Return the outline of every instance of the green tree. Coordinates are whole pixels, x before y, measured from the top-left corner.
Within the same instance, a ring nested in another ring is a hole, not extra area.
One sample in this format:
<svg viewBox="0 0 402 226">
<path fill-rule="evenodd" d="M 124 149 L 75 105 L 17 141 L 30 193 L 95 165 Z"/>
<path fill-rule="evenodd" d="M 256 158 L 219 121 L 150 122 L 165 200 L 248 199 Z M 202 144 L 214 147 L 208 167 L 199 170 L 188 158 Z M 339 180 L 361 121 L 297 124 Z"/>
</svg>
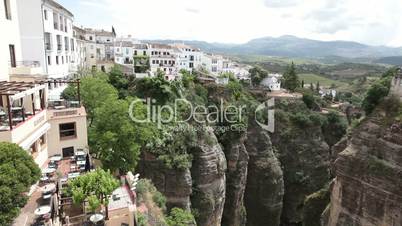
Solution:
<svg viewBox="0 0 402 226">
<path fill-rule="evenodd" d="M 118 93 L 116 89 L 106 81 L 108 80 L 104 77 L 97 76 L 93 77 L 86 77 L 82 79 L 81 86 L 81 98 L 84 105 L 88 114 L 88 117 L 90 121 L 90 126 L 94 118 L 95 110 L 96 109 L 102 106 L 109 100 L 116 100 L 118 97 Z"/>
<path fill-rule="evenodd" d="M 80 176 L 69 182 L 68 187 L 72 194 L 74 204 L 82 204 L 85 200 L 88 201 L 91 209 L 95 210 L 101 206 L 101 205 L 105 205 L 106 215 L 106 219 L 108 219 L 108 204 L 110 196 L 115 189 L 119 187 L 119 181 L 113 177 L 113 175 L 108 171 L 98 168 L 96 170 Z"/>
<path fill-rule="evenodd" d="M 29 154 L 19 146 L 15 144 L 3 142 L 0 142 L 0 225 L 10 225 L 19 212 L 19 209 L 25 205 L 27 201 L 27 197 L 24 193 L 28 191 L 31 185 L 38 181 L 40 177 L 40 169 Z"/>
<path fill-rule="evenodd" d="M 371 86 L 367 92 L 362 104 L 362 106 L 366 113 L 369 114 L 373 111 L 378 104 L 382 101 L 384 97 L 388 95 L 389 91 L 389 88 L 385 85 L 380 82 L 377 82 Z"/>
<path fill-rule="evenodd" d="M 113 171 L 118 170 L 122 173 L 132 170 L 136 167 L 140 152 L 140 148 L 145 144 L 147 140 L 151 139 L 153 130 L 152 124 L 144 122 L 145 123 L 137 123 L 132 120 L 128 113 L 130 106 L 132 100 L 125 100 L 108 98 L 104 102 L 104 104 L 95 109 L 95 117 L 93 123 L 89 130 L 89 141 L 92 152 L 96 157 L 100 159 L 104 167 Z M 139 119 L 145 119 L 146 115 L 146 109 L 142 102 L 137 102 L 132 109 L 132 115 Z"/>
<path fill-rule="evenodd" d="M 397 69 L 393 68 L 387 71 L 382 75 L 381 79 L 375 82 L 368 90 L 363 100 L 362 105 L 363 109 L 365 110 L 366 114 L 368 114 L 372 113 L 376 106 L 388 95 L 390 88 L 392 78 L 395 74 Z"/>
<path fill-rule="evenodd" d="M 166 219 L 167 224 L 170 226 L 186 226 L 195 224 L 195 220 L 194 217 L 190 211 L 187 211 L 180 208 L 172 208 L 169 215 Z"/>
<path fill-rule="evenodd" d="M 129 82 L 127 78 L 123 74 L 121 67 L 122 66 L 116 65 L 114 65 L 111 70 L 109 74 L 109 83 L 115 87 L 118 90 L 120 99 L 121 98 L 124 98 L 128 96 L 128 86 Z"/>
<path fill-rule="evenodd" d="M 61 97 L 64 99 L 70 101 L 79 99 L 78 98 L 78 92 L 77 85 L 75 84 L 70 84 L 66 89 L 65 88 L 61 94 Z"/>
<path fill-rule="evenodd" d="M 296 69 L 294 63 L 292 62 L 290 66 L 287 67 L 286 71 L 283 76 L 282 82 L 284 87 L 285 88 L 292 92 L 293 92 L 300 86 L 300 82 L 298 77 L 296 73 Z"/>
<path fill-rule="evenodd" d="M 317 81 L 316 86 L 316 92 L 319 93 L 320 89 L 320 85 L 319 81 Z"/>
<path fill-rule="evenodd" d="M 268 72 L 260 67 L 257 66 L 252 68 L 249 71 L 251 79 L 252 84 L 256 86 L 258 86 L 261 82 L 262 80 L 268 76 Z"/>
</svg>

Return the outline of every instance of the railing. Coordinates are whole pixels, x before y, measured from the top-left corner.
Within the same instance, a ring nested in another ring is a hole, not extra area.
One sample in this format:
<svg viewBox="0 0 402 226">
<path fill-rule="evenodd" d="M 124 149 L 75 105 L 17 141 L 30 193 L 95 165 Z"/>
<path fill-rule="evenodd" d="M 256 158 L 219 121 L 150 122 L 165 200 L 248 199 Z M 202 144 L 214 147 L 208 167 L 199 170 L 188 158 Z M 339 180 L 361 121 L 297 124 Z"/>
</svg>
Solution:
<svg viewBox="0 0 402 226">
<path fill-rule="evenodd" d="M 52 48 L 51 43 L 45 43 L 46 50 L 52 50 L 52 49 L 51 46 Z"/>
<path fill-rule="evenodd" d="M 28 67 L 33 68 L 40 67 L 40 62 L 38 61 L 16 61 L 16 67 Z M 11 63 L 11 62 L 9 62 L 9 66 L 13 65 Z"/>
</svg>

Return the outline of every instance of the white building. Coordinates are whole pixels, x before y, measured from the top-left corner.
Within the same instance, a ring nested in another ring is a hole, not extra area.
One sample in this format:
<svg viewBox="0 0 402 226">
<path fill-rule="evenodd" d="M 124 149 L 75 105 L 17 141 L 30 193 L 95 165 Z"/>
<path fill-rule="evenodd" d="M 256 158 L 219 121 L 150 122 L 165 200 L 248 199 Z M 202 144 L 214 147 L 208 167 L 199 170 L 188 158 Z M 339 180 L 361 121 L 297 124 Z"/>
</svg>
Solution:
<svg viewBox="0 0 402 226">
<path fill-rule="evenodd" d="M 203 54 L 200 49 L 196 48 L 183 44 L 179 44 L 175 43 L 177 44 L 172 44 L 172 47 L 176 48 L 176 57 L 177 67 L 179 71 L 182 69 L 192 72 L 195 69 L 199 69 L 202 65 L 202 56 Z"/>
<path fill-rule="evenodd" d="M 52 78 L 60 78 L 70 76 L 76 72 L 76 66 L 72 58 L 76 42 L 73 33 L 73 23 L 74 17 L 71 12 L 58 3 L 52 0 L 32 0 L 28 1 L 22 0 L 17 0 L 18 4 L 20 33 L 21 35 L 21 41 L 22 57 L 23 61 L 34 62 L 39 62 L 43 69 L 45 75 Z"/>
<path fill-rule="evenodd" d="M 121 64 L 124 65 L 133 65 L 134 48 L 134 44 L 132 42 L 128 41 L 116 41 L 114 45 L 114 57 L 115 63 Z"/>
<path fill-rule="evenodd" d="M 151 72 L 152 74 L 156 74 L 158 70 L 163 71 L 165 74 L 165 78 L 169 80 L 175 79 L 178 74 L 178 69 L 176 63 L 176 59 L 177 53 L 176 49 L 169 45 L 161 44 L 157 44 L 151 43 L 153 44 L 149 44 L 149 47 L 148 51 L 150 55 L 150 66 Z"/>
<path fill-rule="evenodd" d="M 272 91 L 280 91 L 281 87 L 281 83 L 280 78 L 281 80 L 282 75 L 278 74 L 269 74 L 268 76 L 261 81 L 261 85 L 266 87 L 270 89 Z"/>
<path fill-rule="evenodd" d="M 83 28 L 75 27 L 76 36 L 80 37 L 79 40 L 80 45 L 83 45 L 83 51 L 81 51 L 81 54 L 85 54 L 85 65 L 86 69 L 94 70 L 109 71 L 113 65 L 114 61 L 114 51 L 113 46 L 116 34 L 112 31 L 106 31 L 102 29 L 100 30 L 88 28 Z"/>
<path fill-rule="evenodd" d="M 0 4 L 0 26 L 3 31 L 0 37 L 0 60 L 1 58 L 0 67 L 0 80 L 4 81 L 9 79 L 9 73 L 13 73 L 17 68 L 20 64 L 22 59 L 21 52 L 21 48 L 19 26 L 17 4 L 17 0 L 7 0 Z"/>
</svg>

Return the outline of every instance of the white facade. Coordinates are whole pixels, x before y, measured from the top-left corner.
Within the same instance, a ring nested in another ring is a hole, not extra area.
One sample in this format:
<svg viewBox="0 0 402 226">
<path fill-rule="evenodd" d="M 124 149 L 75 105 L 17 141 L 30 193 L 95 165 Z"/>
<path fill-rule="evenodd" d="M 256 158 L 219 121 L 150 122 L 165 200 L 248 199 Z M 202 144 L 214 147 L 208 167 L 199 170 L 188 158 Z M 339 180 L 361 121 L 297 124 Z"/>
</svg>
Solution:
<svg viewBox="0 0 402 226">
<path fill-rule="evenodd" d="M 192 69 L 197 69 L 201 67 L 202 63 L 202 53 L 200 49 L 194 48 L 190 46 L 182 44 L 172 44 L 172 47 L 176 48 L 176 56 L 177 66 L 179 71 L 182 69 L 192 72 L 194 70 Z"/>
<path fill-rule="evenodd" d="M 150 61 L 151 73 L 156 74 L 158 70 L 160 70 L 164 72 L 166 77 L 166 79 L 170 80 L 174 79 L 177 74 L 178 76 L 178 69 L 176 63 L 176 58 L 177 54 L 174 48 L 169 45 L 159 44 L 149 44 L 149 48 L 148 51 L 150 55 Z"/>
<path fill-rule="evenodd" d="M 0 4 L 0 26 L 3 31 L 0 37 L 0 60 L 1 58 L 0 67 L 0 80 L 4 81 L 9 79 L 9 74 L 13 68 L 14 68 L 18 65 L 13 65 L 14 63 L 16 64 L 22 60 L 21 52 L 21 48 L 18 17 L 17 2 L 16 0 L 9 0 L 4 3 Z"/>
<path fill-rule="evenodd" d="M 61 78 L 69 76 L 77 72 L 75 62 L 72 58 L 75 50 L 76 41 L 73 35 L 73 14 L 55 1 L 51 0 L 32 0 L 28 1 L 22 0 L 18 0 L 19 19 L 19 23 L 21 35 L 22 55 L 23 61 L 29 61 L 40 62 L 44 74 L 51 78 Z"/>
<path fill-rule="evenodd" d="M 272 91 L 280 91 L 281 87 L 280 77 L 282 77 L 278 74 L 271 74 L 266 78 L 261 81 L 261 85 L 266 87 L 270 89 Z"/>
<path fill-rule="evenodd" d="M 116 41 L 114 45 L 114 57 L 115 63 L 116 63 L 124 65 L 133 65 L 133 58 L 135 50 L 134 47 L 133 43 L 132 43 L 128 41 Z"/>
</svg>

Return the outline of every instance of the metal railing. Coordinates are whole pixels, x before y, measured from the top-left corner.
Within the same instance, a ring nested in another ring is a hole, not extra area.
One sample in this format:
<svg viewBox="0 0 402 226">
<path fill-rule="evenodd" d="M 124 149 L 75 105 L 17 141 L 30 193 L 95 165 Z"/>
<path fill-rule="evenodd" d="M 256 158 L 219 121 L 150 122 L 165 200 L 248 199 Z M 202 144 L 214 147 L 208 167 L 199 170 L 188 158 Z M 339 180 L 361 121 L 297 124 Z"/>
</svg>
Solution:
<svg viewBox="0 0 402 226">
<path fill-rule="evenodd" d="M 15 67 L 29 67 L 31 68 L 40 67 L 40 62 L 38 61 L 16 61 Z M 9 60 L 9 66 L 12 66 L 12 64 Z"/>
</svg>

